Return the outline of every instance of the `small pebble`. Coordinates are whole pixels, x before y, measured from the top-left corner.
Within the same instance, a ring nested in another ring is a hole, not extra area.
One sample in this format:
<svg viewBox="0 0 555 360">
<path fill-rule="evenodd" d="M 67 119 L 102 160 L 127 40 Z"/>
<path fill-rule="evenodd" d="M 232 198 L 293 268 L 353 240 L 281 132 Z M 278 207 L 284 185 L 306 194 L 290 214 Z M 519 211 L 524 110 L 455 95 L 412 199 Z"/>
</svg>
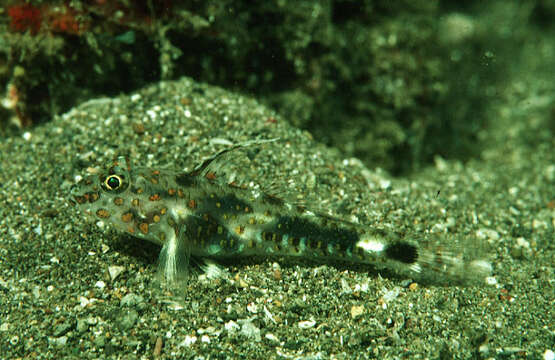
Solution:
<svg viewBox="0 0 555 360">
<path fill-rule="evenodd" d="M 123 307 L 125 306 L 130 307 L 134 307 L 144 302 L 144 298 L 141 296 L 133 293 L 129 293 L 122 298 L 120 302 L 120 306 Z"/>
<path fill-rule="evenodd" d="M 121 318 L 119 322 L 119 328 L 124 331 L 129 330 L 133 328 L 139 317 L 137 312 L 134 310 L 127 310 Z"/>
<path fill-rule="evenodd" d="M 356 305 L 351 307 L 351 318 L 354 319 L 355 319 L 361 316 L 364 312 L 364 306 L 362 305 Z"/>
<path fill-rule="evenodd" d="M 161 337 L 158 337 L 156 340 L 155 347 L 154 345 L 153 355 L 156 357 L 160 356 L 162 351 L 163 341 Z"/>
<path fill-rule="evenodd" d="M 316 325 L 316 321 L 312 320 L 307 320 L 303 321 L 300 321 L 298 324 L 299 328 L 304 329 L 308 329 L 313 327 Z"/>
<path fill-rule="evenodd" d="M 125 267 L 121 266 L 110 266 L 109 265 L 108 270 L 110 277 L 110 278 L 113 282 L 125 269 Z"/>
</svg>

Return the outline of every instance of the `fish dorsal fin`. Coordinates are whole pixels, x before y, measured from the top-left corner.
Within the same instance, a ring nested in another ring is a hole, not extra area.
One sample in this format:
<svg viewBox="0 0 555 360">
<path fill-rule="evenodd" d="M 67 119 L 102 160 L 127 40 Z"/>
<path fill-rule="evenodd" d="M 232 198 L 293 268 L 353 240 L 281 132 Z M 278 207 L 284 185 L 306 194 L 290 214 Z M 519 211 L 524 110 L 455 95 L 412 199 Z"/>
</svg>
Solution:
<svg viewBox="0 0 555 360">
<path fill-rule="evenodd" d="M 286 204 L 321 217 L 347 224 L 353 224 L 349 220 L 330 214 L 329 209 L 326 205 L 312 201 L 306 195 L 315 189 L 307 189 L 302 181 L 295 181 L 295 177 L 287 179 L 282 178 L 270 180 L 266 176 L 264 182 L 249 175 L 249 169 L 256 165 L 257 160 L 255 158 L 262 145 L 280 140 L 278 139 L 270 139 L 268 140 L 256 140 L 235 144 L 205 159 L 191 171 L 181 176 L 190 180 L 201 179 L 225 186 L 230 186 L 244 189 L 249 188 L 255 192 L 256 196 L 264 196 L 267 202 L 277 204 Z"/>
<path fill-rule="evenodd" d="M 314 202 L 313 197 L 307 196 L 309 191 L 318 191 L 313 188 L 309 189 L 305 188 L 302 183 L 290 178 L 285 181 L 273 180 L 263 185 L 260 185 L 260 190 L 264 195 L 267 201 L 276 204 L 285 203 L 303 212 L 309 212 L 319 217 L 349 225 L 355 225 L 355 223 L 347 219 L 346 215 L 332 214 L 325 201 Z"/>
<path fill-rule="evenodd" d="M 181 176 L 192 179 L 197 178 L 204 178 L 210 181 L 217 182 L 223 185 L 228 185 L 232 184 L 238 186 L 243 185 L 237 181 L 237 175 L 240 175 L 241 168 L 248 165 L 252 159 L 248 151 L 267 143 L 278 141 L 279 138 L 270 139 L 254 140 L 235 144 L 205 159 L 191 171 Z"/>
</svg>

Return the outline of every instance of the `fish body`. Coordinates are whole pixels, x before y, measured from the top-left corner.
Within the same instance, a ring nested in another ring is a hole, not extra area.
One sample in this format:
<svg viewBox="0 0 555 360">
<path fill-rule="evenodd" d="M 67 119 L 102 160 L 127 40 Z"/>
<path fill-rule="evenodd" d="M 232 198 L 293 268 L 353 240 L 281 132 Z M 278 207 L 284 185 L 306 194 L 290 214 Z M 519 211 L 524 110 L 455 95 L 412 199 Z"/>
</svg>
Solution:
<svg viewBox="0 0 555 360">
<path fill-rule="evenodd" d="M 185 173 L 170 170 L 135 167 L 124 157 L 119 158 L 97 173 L 84 178 L 71 189 L 71 202 L 76 204 L 88 215 L 111 225 L 119 231 L 159 244 L 162 248 L 159 259 L 161 274 L 166 281 L 173 283 L 188 272 L 190 257 L 213 258 L 233 258 L 243 256 L 278 256 L 329 262 L 344 262 L 369 264 L 411 276 L 419 274 L 440 275 L 455 279 L 482 277 L 491 271 L 489 263 L 479 259 L 467 259 L 443 248 L 427 247 L 412 241 L 403 239 L 394 233 L 361 225 L 310 210 L 306 206 L 289 202 L 262 190 L 223 180 L 218 168 L 230 153 L 249 145 L 236 145 L 211 157 L 193 171 Z"/>
</svg>

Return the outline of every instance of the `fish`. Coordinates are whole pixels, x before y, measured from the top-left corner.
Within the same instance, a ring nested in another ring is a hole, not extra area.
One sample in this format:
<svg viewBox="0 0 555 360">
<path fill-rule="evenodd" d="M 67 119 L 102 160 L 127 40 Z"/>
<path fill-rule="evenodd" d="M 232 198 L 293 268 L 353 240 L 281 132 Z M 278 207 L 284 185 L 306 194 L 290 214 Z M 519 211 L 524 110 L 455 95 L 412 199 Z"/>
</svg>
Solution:
<svg viewBox="0 0 555 360">
<path fill-rule="evenodd" d="M 364 264 L 415 279 L 444 279 L 459 283 L 484 279 L 493 271 L 490 262 L 479 256 L 467 256 L 459 246 L 436 245 L 433 241 L 416 240 L 389 230 L 353 222 L 313 209 L 307 204 L 281 196 L 274 186 L 249 186 L 250 181 L 241 181 L 240 170 L 229 171 L 229 165 L 238 154 L 277 140 L 269 139 L 235 144 L 211 156 L 187 173 L 170 169 L 134 166 L 127 157 L 120 156 L 94 173 L 80 179 L 70 190 L 69 202 L 77 207 L 89 218 L 109 224 L 117 231 L 160 245 L 159 274 L 165 283 L 176 283 L 188 278 L 192 259 L 229 260 L 252 256 L 292 258 L 301 263 L 307 261 L 329 263 Z"/>
</svg>

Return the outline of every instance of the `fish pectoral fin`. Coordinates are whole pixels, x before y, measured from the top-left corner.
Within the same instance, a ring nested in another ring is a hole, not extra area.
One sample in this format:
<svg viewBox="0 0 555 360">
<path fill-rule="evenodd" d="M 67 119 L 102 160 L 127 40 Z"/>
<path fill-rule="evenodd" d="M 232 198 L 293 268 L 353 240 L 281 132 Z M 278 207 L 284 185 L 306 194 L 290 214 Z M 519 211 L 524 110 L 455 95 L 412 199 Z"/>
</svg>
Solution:
<svg viewBox="0 0 555 360">
<path fill-rule="evenodd" d="M 205 258 L 201 259 L 201 263 L 202 262 L 199 266 L 203 273 L 199 276 L 199 280 L 204 280 L 211 281 L 216 279 L 220 279 L 229 280 L 231 277 L 229 271 L 225 268 L 211 259 Z"/>
<path fill-rule="evenodd" d="M 168 284 L 175 284 L 184 281 L 188 278 L 190 271 L 190 250 L 186 244 L 182 235 L 178 236 L 172 231 L 167 238 L 166 242 L 162 248 L 159 256 L 158 267 L 158 275 L 160 282 Z"/>
</svg>

